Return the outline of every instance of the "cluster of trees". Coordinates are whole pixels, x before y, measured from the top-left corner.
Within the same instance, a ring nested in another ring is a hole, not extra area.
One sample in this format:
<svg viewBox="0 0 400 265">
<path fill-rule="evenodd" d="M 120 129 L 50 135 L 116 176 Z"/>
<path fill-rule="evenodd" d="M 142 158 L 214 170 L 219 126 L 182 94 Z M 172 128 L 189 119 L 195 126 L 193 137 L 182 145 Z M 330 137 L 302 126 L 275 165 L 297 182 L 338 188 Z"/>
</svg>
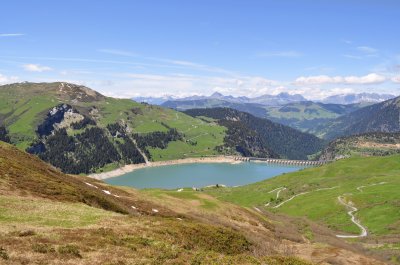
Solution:
<svg viewBox="0 0 400 265">
<path fill-rule="evenodd" d="M 0 141 L 1 141 L 5 142 L 10 143 L 10 137 L 8 136 L 8 132 L 5 126 L 3 125 L 1 126 L 0 127 Z"/>
<path fill-rule="evenodd" d="M 87 129 L 82 133 L 74 137 L 68 135 L 66 129 L 60 129 L 54 132 L 54 134 L 48 137 L 45 142 L 45 151 L 38 154 L 40 158 L 59 168 L 64 172 L 74 174 L 85 173 L 89 173 L 93 172 L 97 169 L 104 166 L 109 163 L 116 162 L 122 159 L 115 146 L 110 141 L 103 130 L 97 127 Z"/>
<path fill-rule="evenodd" d="M 235 147 L 237 151 L 247 156 L 251 155 L 269 157 L 273 157 L 278 156 L 290 159 L 307 159 L 307 156 L 315 153 L 321 150 L 324 145 L 324 141 L 317 137 L 308 133 L 304 133 L 290 127 L 273 122 L 267 119 L 256 117 L 248 113 L 242 112 L 228 108 L 210 108 L 208 109 L 193 109 L 185 111 L 187 115 L 196 116 L 204 116 L 217 119 L 219 124 L 228 128 L 227 135 L 224 141 L 224 146 L 230 148 Z"/>
<path fill-rule="evenodd" d="M 112 124 L 107 124 L 107 129 L 113 137 L 118 138 L 122 140 L 117 142 L 118 149 L 120 150 L 122 158 L 123 159 L 125 163 L 131 163 L 135 164 L 139 163 L 143 163 L 145 162 L 144 158 L 140 152 L 139 151 L 136 145 L 130 137 L 128 132 L 127 131 L 125 126 L 124 126 L 120 123 L 116 123 Z"/>
<path fill-rule="evenodd" d="M 118 140 L 110 139 L 107 135 L 106 130 L 96 127 L 87 128 L 80 134 L 73 136 L 69 136 L 65 128 L 57 130 L 51 135 L 37 142 L 27 149 L 28 152 L 37 154 L 42 159 L 61 169 L 63 172 L 73 174 L 86 173 L 86 174 L 94 172 L 107 164 L 116 162 L 131 163 L 144 163 L 145 161 L 132 140 L 126 133 L 125 129 L 120 124 L 113 124 L 108 126 L 112 135 L 119 138 Z"/>
<path fill-rule="evenodd" d="M 228 128 L 226 135 L 224 139 L 224 145 L 216 147 L 219 152 L 226 152 L 235 151 L 246 157 L 264 157 L 279 158 L 279 156 L 269 149 L 268 145 L 263 138 L 261 138 L 257 132 L 251 129 L 243 123 L 235 121 L 225 120 L 220 120 L 219 124 L 227 128 Z"/>
<path fill-rule="evenodd" d="M 172 141 L 176 141 L 183 140 L 183 136 L 174 128 L 170 128 L 168 132 L 160 132 L 160 131 L 149 133 L 143 135 L 135 134 L 135 138 L 137 143 L 138 143 L 139 147 L 143 148 L 150 147 L 163 149 L 167 148 L 169 142 Z"/>
<path fill-rule="evenodd" d="M 144 157 L 141 154 L 134 143 L 130 138 L 125 136 L 123 139 L 124 139 L 124 143 L 118 143 L 118 147 L 120 151 L 123 158 L 124 162 L 128 164 L 132 164 L 145 163 Z"/>
<path fill-rule="evenodd" d="M 72 129 L 79 130 L 84 128 L 89 125 L 96 125 L 96 122 L 92 119 L 86 116 L 84 116 L 84 119 L 80 120 L 82 121 L 72 123 L 71 126 Z"/>
<path fill-rule="evenodd" d="M 169 142 L 174 141 L 182 141 L 183 137 L 175 128 L 171 128 L 166 132 L 156 132 L 148 133 L 143 135 L 137 134 L 134 135 L 134 137 L 138 146 L 143 150 L 148 158 L 151 158 L 151 155 L 148 150 L 148 147 L 158 148 L 163 149 L 167 148 Z"/>
</svg>

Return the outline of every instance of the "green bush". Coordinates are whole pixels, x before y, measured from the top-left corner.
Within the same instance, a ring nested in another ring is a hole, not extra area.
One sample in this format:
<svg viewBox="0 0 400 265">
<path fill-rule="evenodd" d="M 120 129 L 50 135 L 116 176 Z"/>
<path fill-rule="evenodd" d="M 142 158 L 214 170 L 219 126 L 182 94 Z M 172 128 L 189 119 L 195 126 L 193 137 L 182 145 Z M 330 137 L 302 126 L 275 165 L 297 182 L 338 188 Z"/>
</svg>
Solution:
<svg viewBox="0 0 400 265">
<path fill-rule="evenodd" d="M 79 249 L 76 245 L 72 245 L 68 244 L 67 245 L 58 247 L 58 253 L 60 254 L 73 256 L 78 258 L 82 258 L 82 257 L 80 253 Z"/>
<path fill-rule="evenodd" d="M 0 247 L 0 258 L 5 259 L 3 260 L 7 260 L 9 259 L 9 255 L 8 254 L 4 248 Z"/>
<path fill-rule="evenodd" d="M 55 248 L 52 246 L 48 244 L 39 244 L 41 243 L 32 245 L 32 248 L 34 252 L 46 254 L 44 253 L 53 253 L 55 252 Z"/>
</svg>

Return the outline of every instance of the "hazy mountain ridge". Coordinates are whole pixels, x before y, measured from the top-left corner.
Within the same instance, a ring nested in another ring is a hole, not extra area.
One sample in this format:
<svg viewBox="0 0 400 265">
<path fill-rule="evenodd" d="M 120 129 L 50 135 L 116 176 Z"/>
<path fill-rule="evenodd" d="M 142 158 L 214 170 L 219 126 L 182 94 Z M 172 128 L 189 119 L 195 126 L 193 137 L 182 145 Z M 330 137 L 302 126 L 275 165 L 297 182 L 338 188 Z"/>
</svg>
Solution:
<svg viewBox="0 0 400 265">
<path fill-rule="evenodd" d="M 176 97 L 171 95 L 167 95 L 158 97 L 133 97 L 132 99 L 138 102 L 145 102 L 151 104 L 161 105 L 167 102 L 182 101 L 186 102 L 199 100 L 216 99 L 226 101 L 232 103 L 252 103 L 269 106 L 283 105 L 296 102 L 311 101 L 302 95 L 298 94 L 291 94 L 284 92 L 274 95 L 267 94 L 255 97 L 250 97 L 242 96 L 236 97 L 229 95 L 224 95 L 218 92 L 215 92 L 209 96 L 203 95 L 197 95 L 186 97 Z M 329 96 L 320 100 L 311 100 L 313 101 L 328 104 L 338 104 L 342 105 L 364 103 L 375 103 L 385 101 L 397 96 L 390 94 L 368 93 L 350 93 L 348 94 L 340 94 Z"/>
<path fill-rule="evenodd" d="M 395 95 L 391 94 L 366 93 L 361 93 L 357 94 L 353 93 L 354 94 L 342 94 L 331 96 L 328 97 L 322 100 L 323 103 L 344 104 L 352 104 L 366 102 L 376 103 L 388 100 L 396 97 Z"/>
<path fill-rule="evenodd" d="M 365 107 L 340 117 L 330 122 L 323 125 L 316 130 L 319 131 L 320 135 L 327 139 L 333 139 L 342 136 L 346 136 L 370 132 L 396 132 L 400 131 L 400 96 L 386 101 Z"/>
</svg>

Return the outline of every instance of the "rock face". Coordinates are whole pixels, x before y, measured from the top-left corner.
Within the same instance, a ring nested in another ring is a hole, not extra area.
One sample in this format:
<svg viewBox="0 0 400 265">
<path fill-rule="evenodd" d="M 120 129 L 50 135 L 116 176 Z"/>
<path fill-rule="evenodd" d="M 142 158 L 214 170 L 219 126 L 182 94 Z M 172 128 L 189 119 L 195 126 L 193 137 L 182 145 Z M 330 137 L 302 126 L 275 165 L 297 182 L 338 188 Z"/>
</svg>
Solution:
<svg viewBox="0 0 400 265">
<path fill-rule="evenodd" d="M 67 104 L 61 104 L 56 106 L 49 111 L 45 120 L 38 127 L 37 132 L 40 137 L 47 136 L 51 134 L 56 130 L 64 128 L 69 128 L 72 124 L 81 122 L 86 118 L 82 115 L 75 109 L 71 106 Z"/>
<path fill-rule="evenodd" d="M 61 82 L 60 84 L 59 82 L 57 94 L 64 100 L 70 100 L 74 103 L 81 102 L 91 102 L 95 101 L 104 100 L 105 98 L 104 96 L 97 92 L 91 89 L 84 86 Z"/>
<path fill-rule="evenodd" d="M 50 135 L 57 128 L 61 128 L 65 127 L 65 121 L 63 125 L 63 122 L 65 118 L 66 117 L 70 117 L 74 116 L 74 112 L 73 107 L 67 104 L 60 104 L 49 111 L 45 120 L 38 127 L 37 132 L 39 135 L 41 137 Z M 81 114 L 82 118 L 83 120 L 83 117 Z M 78 114 L 77 111 L 76 114 Z"/>
</svg>

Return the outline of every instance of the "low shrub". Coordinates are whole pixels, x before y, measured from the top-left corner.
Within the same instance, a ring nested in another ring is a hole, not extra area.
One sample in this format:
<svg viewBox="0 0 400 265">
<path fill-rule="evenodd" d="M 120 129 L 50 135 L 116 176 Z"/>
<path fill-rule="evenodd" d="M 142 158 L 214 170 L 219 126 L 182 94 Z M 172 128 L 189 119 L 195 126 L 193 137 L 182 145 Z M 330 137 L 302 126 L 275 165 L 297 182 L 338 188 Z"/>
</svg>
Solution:
<svg viewBox="0 0 400 265">
<path fill-rule="evenodd" d="M 5 259 L 3 260 L 8 260 L 9 258 L 9 256 L 7 252 L 4 248 L 0 247 L 0 258 Z"/>
<path fill-rule="evenodd" d="M 46 254 L 44 253 L 53 253 L 55 252 L 55 248 L 52 246 L 48 244 L 39 244 L 41 243 L 32 245 L 32 248 L 34 252 Z"/>
<path fill-rule="evenodd" d="M 68 244 L 67 245 L 61 246 L 58 247 L 58 253 L 64 255 L 68 255 L 79 258 L 83 258 L 82 257 L 80 253 L 79 249 L 76 245 L 72 245 Z"/>
</svg>

